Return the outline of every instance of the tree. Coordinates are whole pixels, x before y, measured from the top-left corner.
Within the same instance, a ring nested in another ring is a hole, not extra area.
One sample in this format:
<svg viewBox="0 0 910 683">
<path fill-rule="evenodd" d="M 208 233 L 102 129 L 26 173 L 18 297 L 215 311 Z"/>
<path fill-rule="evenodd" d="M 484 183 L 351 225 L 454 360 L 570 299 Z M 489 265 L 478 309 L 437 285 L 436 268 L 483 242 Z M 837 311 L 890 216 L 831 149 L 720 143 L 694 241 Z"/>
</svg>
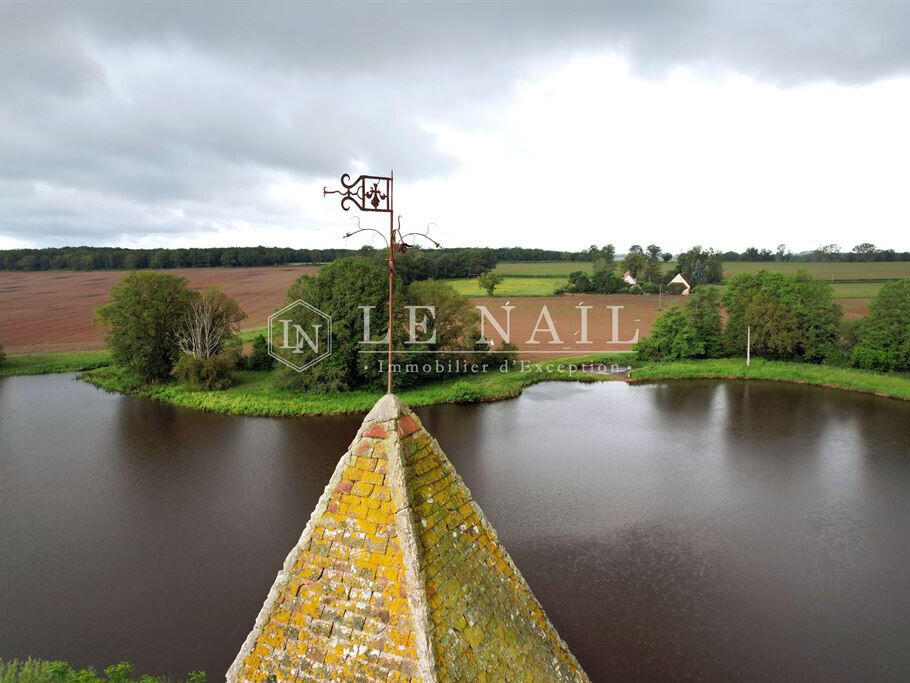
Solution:
<svg viewBox="0 0 910 683">
<path fill-rule="evenodd" d="M 664 263 L 666 263 L 670 262 L 673 258 L 673 254 L 669 252 L 665 252 L 661 254 L 661 259 L 662 259 Z"/>
<path fill-rule="evenodd" d="M 0 344 L 0 365 L 2 365 L 5 360 L 6 357 L 3 346 L 4 345 Z"/>
<path fill-rule="evenodd" d="M 173 375 L 188 382 L 192 387 L 213 390 L 225 389 L 233 384 L 232 372 L 239 359 L 239 351 L 228 352 L 228 347 L 239 345 L 239 324 L 246 316 L 235 301 L 213 286 L 194 293 L 188 311 L 176 329 L 177 344 L 182 354 L 171 371 Z"/>
<path fill-rule="evenodd" d="M 677 258 L 677 265 L 673 275 L 680 273 L 686 273 L 691 277 L 690 285 L 711 284 L 723 282 L 722 254 L 713 250 L 704 250 L 699 246 L 695 246 L 686 252 L 679 254 Z"/>
<path fill-rule="evenodd" d="M 474 350 L 479 337 L 479 314 L 468 298 L 460 294 L 451 286 L 443 281 L 428 280 L 414 283 L 408 286 L 405 297 L 407 306 L 415 306 L 415 334 L 417 342 L 433 339 L 432 343 L 423 343 L 411 345 L 412 354 L 407 355 L 407 363 L 417 365 L 417 370 L 401 374 L 396 381 L 401 386 L 409 386 L 431 379 L 440 379 L 451 374 L 448 361 L 459 359 L 468 362 L 483 362 L 476 354 L 466 353 Z M 405 313 L 404 325 L 410 338 L 410 313 Z M 444 361 L 443 369 L 437 371 L 435 362 L 438 358 Z M 432 366 L 428 373 L 423 369 L 426 365 Z M 479 350 L 488 350 L 486 346 Z M 432 311 L 424 307 L 432 307 Z"/>
<path fill-rule="evenodd" d="M 786 244 L 782 243 L 777 246 L 776 255 L 776 260 L 781 261 L 791 261 L 792 255 L 788 250 Z"/>
<path fill-rule="evenodd" d="M 607 244 L 598 251 L 596 253 L 593 258 L 593 265 L 594 269 L 602 269 L 612 272 L 615 267 L 615 248 L 613 244 Z"/>
<path fill-rule="evenodd" d="M 488 296 L 493 296 L 495 290 L 502 281 L 504 279 L 502 275 L 491 270 L 480 275 L 479 280 L 480 286 L 487 292 Z"/>
<path fill-rule="evenodd" d="M 669 361 L 697 357 L 704 354 L 704 344 L 700 341 L 691 317 L 675 306 L 671 306 L 659 317 L 655 320 L 649 337 L 644 338 L 635 345 L 634 350 L 637 359 L 641 360 L 662 361 Z"/>
<path fill-rule="evenodd" d="M 686 313 L 691 321 L 696 332 L 696 337 L 703 346 L 703 356 L 709 358 L 715 358 L 723 355 L 723 329 L 720 309 L 721 305 L 721 297 L 718 289 L 714 287 L 701 287 L 692 291 L 687 303 Z"/>
<path fill-rule="evenodd" d="M 661 261 L 660 260 L 661 250 L 659 246 L 652 244 L 647 247 L 647 257 L 643 273 L 643 279 L 650 283 L 655 283 L 660 282 L 662 275 Z"/>
<path fill-rule="evenodd" d="M 380 386 L 386 367 L 384 354 L 364 354 L 361 342 L 364 337 L 364 311 L 361 306 L 370 307 L 370 339 L 383 340 L 388 330 L 388 273 L 385 266 L 360 256 L 335 261 L 321 268 L 317 276 L 303 275 L 291 285 L 287 293 L 288 301 L 303 300 L 332 318 L 333 354 L 301 373 L 282 365 L 276 371 L 276 380 L 281 386 L 297 390 L 317 389 L 321 391 L 338 392 L 364 386 Z M 403 294 L 401 279 L 396 277 L 394 282 L 395 292 L 395 320 L 401 321 Z M 403 348 L 404 328 L 398 325 L 393 329 L 395 348 Z M 288 316 L 296 323 L 306 324 L 301 312 L 295 311 Z M 382 343 L 371 349 L 385 348 Z"/>
<path fill-rule="evenodd" d="M 852 352 L 852 363 L 858 367 L 874 370 L 893 371 L 910 371 L 910 279 L 902 279 L 885 283 L 871 302 L 869 313 L 860 326 L 857 335 L 857 343 Z"/>
<path fill-rule="evenodd" d="M 815 254 L 817 259 L 823 261 L 836 261 L 840 257 L 841 249 L 839 245 L 835 243 L 830 243 L 832 244 L 823 245 L 816 249 Z"/>
<path fill-rule="evenodd" d="M 857 245 L 853 248 L 853 252 L 858 255 L 858 260 L 863 261 L 872 261 L 875 255 L 878 250 L 874 244 L 866 242 Z"/>
<path fill-rule="evenodd" d="M 644 271 L 647 263 L 647 259 L 640 245 L 633 245 L 629 248 L 629 252 L 623 260 L 621 266 L 621 270 L 629 273 L 632 277 L 637 279 Z"/>
<path fill-rule="evenodd" d="M 193 296 L 184 277 L 161 273 L 144 271 L 133 273 L 121 279 L 111 292 L 111 302 L 96 309 L 98 322 L 111 326 L 105 338 L 115 363 L 147 382 L 161 381 L 167 379 L 179 354 L 176 333 L 177 327 L 189 311 Z"/>
<path fill-rule="evenodd" d="M 199 292 L 194 292 L 189 309 L 177 328 L 176 333 L 177 344 L 181 352 L 198 360 L 208 359 L 221 353 L 229 343 L 238 342 L 239 323 L 247 317 L 235 300 L 227 296 L 215 287 L 209 287 Z"/>
<path fill-rule="evenodd" d="M 769 358 L 822 363 L 836 353 L 842 312 L 839 306 L 833 302 L 831 286 L 823 281 L 813 279 L 803 272 L 791 277 L 762 270 L 755 275 L 739 274 L 732 279 L 723 296 L 723 303 L 728 315 L 725 336 L 725 351 L 732 355 L 745 355 L 747 327 L 751 327 L 752 352 Z"/>
</svg>

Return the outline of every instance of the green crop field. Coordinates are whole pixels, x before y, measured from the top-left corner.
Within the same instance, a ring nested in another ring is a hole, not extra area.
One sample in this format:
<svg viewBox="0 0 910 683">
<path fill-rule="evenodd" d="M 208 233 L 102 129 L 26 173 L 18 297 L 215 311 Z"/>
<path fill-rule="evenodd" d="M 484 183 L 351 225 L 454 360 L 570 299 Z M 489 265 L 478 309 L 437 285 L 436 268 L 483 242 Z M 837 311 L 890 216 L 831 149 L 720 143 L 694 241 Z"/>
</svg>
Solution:
<svg viewBox="0 0 910 683">
<path fill-rule="evenodd" d="M 833 297 L 837 299 L 869 299 L 873 298 L 884 283 L 872 282 L 861 282 L 857 283 L 832 283 Z M 727 289 L 726 283 L 721 285 L 712 285 L 722 293 Z"/>
<path fill-rule="evenodd" d="M 555 262 L 501 262 L 497 264 L 495 271 L 507 277 L 516 276 L 549 277 L 563 277 L 572 272 L 580 270 L 590 272 L 592 268 L 592 262 L 581 262 L 557 261 Z"/>
<path fill-rule="evenodd" d="M 494 296 L 548 296 L 553 295 L 554 291 L 566 283 L 566 277 L 505 277 L 494 292 Z M 461 279 L 445 280 L 460 294 L 471 297 L 478 297 L 487 296 L 486 291 L 481 288 L 477 279 Z"/>
<path fill-rule="evenodd" d="M 886 279 L 910 277 L 910 262 L 876 262 L 870 263 L 847 262 L 723 262 L 725 279 L 739 273 L 755 273 L 763 269 L 770 271 L 792 274 L 802 270 L 817 278 L 831 280 L 847 280 Z"/>
<path fill-rule="evenodd" d="M 495 271 L 507 277 L 519 276 L 524 277 L 564 277 L 573 272 L 578 271 L 592 272 L 593 268 L 592 262 L 586 261 L 572 262 L 568 261 L 557 261 L 553 262 L 501 262 L 497 264 Z M 663 272 L 667 272 L 675 268 L 675 262 L 662 263 Z"/>
<path fill-rule="evenodd" d="M 723 267 L 726 280 L 739 273 L 756 273 L 762 269 L 787 274 L 793 274 L 802 270 L 817 278 L 836 281 L 851 280 L 883 280 L 906 277 L 910 277 L 910 262 L 877 262 L 869 263 L 851 262 L 724 262 Z M 508 278 L 517 277 L 562 278 L 574 271 L 580 270 L 588 272 L 592 270 L 592 262 L 575 262 L 558 261 L 554 262 L 500 262 L 495 270 Z M 868 286 L 872 283 L 856 283 L 863 286 L 853 288 L 847 287 L 839 288 L 838 296 L 861 298 L 872 296 L 879 287 Z M 675 262 L 662 264 L 665 273 L 675 267 Z M 852 283 L 839 283 L 846 285 Z"/>
</svg>

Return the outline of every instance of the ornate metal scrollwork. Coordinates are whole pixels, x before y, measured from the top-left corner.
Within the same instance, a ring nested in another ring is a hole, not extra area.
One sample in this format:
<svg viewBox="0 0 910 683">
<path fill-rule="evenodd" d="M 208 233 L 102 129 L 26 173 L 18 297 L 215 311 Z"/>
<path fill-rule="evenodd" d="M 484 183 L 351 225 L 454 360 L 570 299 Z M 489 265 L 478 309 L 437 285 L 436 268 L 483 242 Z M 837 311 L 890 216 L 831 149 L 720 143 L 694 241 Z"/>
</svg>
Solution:
<svg viewBox="0 0 910 683">
<path fill-rule="evenodd" d="M 324 196 L 331 194 L 337 194 L 341 196 L 341 206 L 345 211 L 349 210 L 351 202 L 362 211 L 385 212 L 392 212 L 392 177 L 366 176 L 362 175 L 350 182 L 350 175 L 346 173 L 341 176 L 340 181 L 343 189 L 333 190 L 323 189 Z"/>
</svg>

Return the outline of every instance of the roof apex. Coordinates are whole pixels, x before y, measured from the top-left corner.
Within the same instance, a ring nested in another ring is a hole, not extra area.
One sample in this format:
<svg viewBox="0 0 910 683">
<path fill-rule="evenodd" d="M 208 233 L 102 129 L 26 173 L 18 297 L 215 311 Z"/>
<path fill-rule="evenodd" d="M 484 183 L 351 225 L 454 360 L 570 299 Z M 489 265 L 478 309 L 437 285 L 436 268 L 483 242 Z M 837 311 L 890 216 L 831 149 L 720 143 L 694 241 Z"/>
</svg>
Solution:
<svg viewBox="0 0 910 683">
<path fill-rule="evenodd" d="M 394 394 L 386 394 L 380 398 L 366 416 L 363 422 L 384 422 L 395 419 L 404 415 L 410 415 L 412 411 Z"/>
</svg>

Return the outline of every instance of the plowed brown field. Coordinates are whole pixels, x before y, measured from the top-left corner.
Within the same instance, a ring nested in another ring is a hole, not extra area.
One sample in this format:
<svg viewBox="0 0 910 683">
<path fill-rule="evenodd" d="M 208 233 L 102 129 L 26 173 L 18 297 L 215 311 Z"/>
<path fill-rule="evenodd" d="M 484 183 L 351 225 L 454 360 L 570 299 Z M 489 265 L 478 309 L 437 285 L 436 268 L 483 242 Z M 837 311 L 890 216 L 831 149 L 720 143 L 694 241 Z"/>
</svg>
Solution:
<svg viewBox="0 0 910 683">
<path fill-rule="evenodd" d="M 94 308 L 108 301 L 110 289 L 128 272 L 120 271 L 101 271 L 79 272 L 54 271 L 50 272 L 0 272 L 0 341 L 8 353 L 46 352 L 102 349 L 105 329 L 94 324 Z M 186 277 L 191 287 L 196 289 L 214 285 L 236 300 L 247 314 L 243 327 L 264 327 L 268 315 L 285 302 L 285 291 L 300 274 L 318 272 L 318 267 L 266 267 L 262 268 L 212 268 L 172 269 L 165 272 Z"/>
<path fill-rule="evenodd" d="M 109 290 L 127 273 L 121 271 L 0 273 L 0 341 L 9 353 L 45 352 L 102 349 L 105 329 L 94 325 L 94 308 L 108 301 Z M 507 301 L 516 308 L 511 313 L 511 341 L 524 351 L 523 358 L 539 358 L 595 352 L 628 350 L 636 330 L 644 337 L 659 313 L 657 296 L 613 295 L 574 295 L 557 297 L 476 298 L 473 303 L 486 306 L 501 325 L 505 326 L 505 313 L 501 308 Z M 268 267 L 264 268 L 222 268 L 176 269 L 164 272 L 185 276 L 193 288 L 215 285 L 237 300 L 247 315 L 243 327 L 264 327 L 268 315 L 284 303 L 286 290 L 300 274 L 317 272 L 319 267 Z M 848 319 L 868 313 L 868 299 L 839 299 Z M 542 319 L 537 337 L 538 344 L 529 343 L 543 306 L 547 307 L 557 333 L 555 341 L 546 329 L 546 321 Z M 594 306 L 588 313 L 588 344 L 580 344 L 581 318 L 576 305 Z M 606 306 L 619 306 L 619 344 L 614 344 L 612 313 Z M 664 295 L 662 304 L 684 303 L 684 298 Z M 488 323 L 485 332 L 498 343 L 502 339 Z"/>
</svg>

